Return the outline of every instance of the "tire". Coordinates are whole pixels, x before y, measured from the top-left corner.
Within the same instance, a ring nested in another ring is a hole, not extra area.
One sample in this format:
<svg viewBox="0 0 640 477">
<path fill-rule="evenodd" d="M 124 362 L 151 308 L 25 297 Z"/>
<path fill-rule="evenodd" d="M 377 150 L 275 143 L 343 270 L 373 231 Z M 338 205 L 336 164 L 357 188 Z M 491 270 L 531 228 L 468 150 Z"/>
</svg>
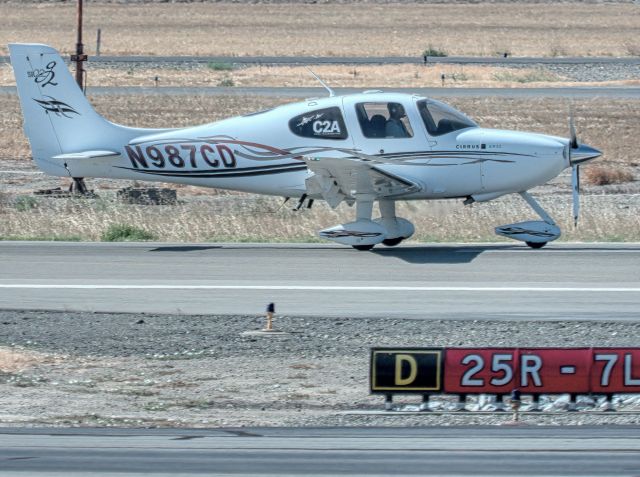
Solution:
<svg viewBox="0 0 640 477">
<path fill-rule="evenodd" d="M 382 241 L 383 244 L 387 246 L 396 246 L 400 244 L 404 239 L 404 237 L 399 237 L 391 239 L 386 239 Z"/>
<path fill-rule="evenodd" d="M 548 243 L 546 242 L 526 242 L 526 245 L 533 249 L 539 249 L 543 247 Z"/>
<path fill-rule="evenodd" d="M 352 247 L 357 250 L 360 251 L 366 251 L 370 250 L 375 246 L 373 245 L 353 245 Z"/>
</svg>

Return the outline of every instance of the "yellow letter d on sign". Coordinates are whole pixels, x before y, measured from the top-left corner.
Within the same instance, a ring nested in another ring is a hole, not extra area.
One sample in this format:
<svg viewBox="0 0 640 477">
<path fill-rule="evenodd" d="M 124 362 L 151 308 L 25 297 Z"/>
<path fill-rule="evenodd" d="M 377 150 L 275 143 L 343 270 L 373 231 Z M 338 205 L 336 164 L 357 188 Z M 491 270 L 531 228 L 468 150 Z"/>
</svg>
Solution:
<svg viewBox="0 0 640 477">
<path fill-rule="evenodd" d="M 417 378 L 418 367 L 416 359 L 412 356 L 407 354 L 398 354 L 394 356 L 396 360 L 395 367 L 395 385 L 400 386 L 406 386 L 411 384 Z M 403 363 L 408 363 L 410 372 L 407 377 L 403 379 Z"/>
</svg>

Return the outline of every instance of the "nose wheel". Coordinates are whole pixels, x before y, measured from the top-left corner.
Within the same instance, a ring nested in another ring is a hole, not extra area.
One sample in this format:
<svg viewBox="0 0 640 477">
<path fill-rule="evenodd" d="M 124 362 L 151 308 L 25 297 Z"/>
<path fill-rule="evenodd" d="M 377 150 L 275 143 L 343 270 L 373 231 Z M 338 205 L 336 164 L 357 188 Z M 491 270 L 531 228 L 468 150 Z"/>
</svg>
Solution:
<svg viewBox="0 0 640 477">
<path fill-rule="evenodd" d="M 373 244 L 371 245 L 352 245 L 353 248 L 359 251 L 368 251 L 372 249 L 375 245 Z"/>
</svg>

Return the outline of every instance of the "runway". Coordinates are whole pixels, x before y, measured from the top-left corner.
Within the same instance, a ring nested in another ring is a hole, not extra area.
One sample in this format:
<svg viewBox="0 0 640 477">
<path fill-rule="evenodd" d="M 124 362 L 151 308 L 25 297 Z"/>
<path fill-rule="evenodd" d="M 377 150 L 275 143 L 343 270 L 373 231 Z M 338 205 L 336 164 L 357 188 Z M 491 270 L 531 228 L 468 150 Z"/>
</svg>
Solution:
<svg viewBox="0 0 640 477">
<path fill-rule="evenodd" d="M 378 247 L 371 252 L 359 252 L 350 248 L 324 244 L 294 245 L 247 244 L 55 243 L 3 242 L 0 246 L 0 309 L 79 310 L 88 311 L 202 314 L 262 314 L 267 303 L 275 302 L 278 314 L 301 316 L 391 317 L 420 319 L 501 320 L 638 320 L 640 316 L 640 244 L 552 244 L 541 250 L 532 250 L 519 244 L 443 245 L 408 245 L 395 248 Z"/>
<path fill-rule="evenodd" d="M 448 98 L 463 97 L 494 97 L 517 98 L 534 98 L 539 97 L 562 98 L 570 97 L 584 99 L 594 98 L 627 99 L 640 99 L 640 88 L 634 87 L 559 87 L 537 88 L 451 88 L 447 87 L 429 88 L 404 88 L 363 87 L 359 88 L 334 88 L 336 94 L 341 95 L 360 93 L 365 90 L 382 90 L 388 92 L 396 92 L 421 95 L 428 97 L 444 97 Z M 324 88 L 308 87 L 141 87 L 133 86 L 131 87 L 87 87 L 87 94 L 91 96 L 125 95 L 180 96 L 252 96 L 306 98 L 326 96 L 327 92 Z M 13 86 L 0 86 L 0 94 L 16 95 L 18 90 Z"/>
<path fill-rule="evenodd" d="M 445 428 L 259 428 L 196 430 L 190 429 L 0 429 L 0 474 L 24 477 L 46 475 L 136 475 L 185 475 L 246 476 L 261 475 L 294 476 L 447 476 L 472 475 L 476 477 L 493 476 L 636 476 L 640 473 L 640 445 L 637 427 L 559 427 L 503 428 L 475 427 Z"/>
</svg>

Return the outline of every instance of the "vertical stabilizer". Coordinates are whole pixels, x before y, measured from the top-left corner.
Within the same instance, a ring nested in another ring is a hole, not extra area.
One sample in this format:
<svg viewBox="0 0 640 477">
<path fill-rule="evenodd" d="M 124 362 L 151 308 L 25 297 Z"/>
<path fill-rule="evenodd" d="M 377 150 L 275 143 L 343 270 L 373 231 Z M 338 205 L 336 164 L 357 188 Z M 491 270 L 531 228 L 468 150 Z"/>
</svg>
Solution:
<svg viewBox="0 0 640 477">
<path fill-rule="evenodd" d="M 31 145 L 33 157 L 42 170 L 53 175 L 66 176 L 71 174 L 61 162 L 51 159 L 57 155 L 92 150 L 119 148 L 135 136 L 152 131 L 121 126 L 109 122 L 95 111 L 75 81 L 60 55 L 54 48 L 40 44 L 9 44 L 9 50 L 24 118 L 24 129 Z"/>
</svg>

